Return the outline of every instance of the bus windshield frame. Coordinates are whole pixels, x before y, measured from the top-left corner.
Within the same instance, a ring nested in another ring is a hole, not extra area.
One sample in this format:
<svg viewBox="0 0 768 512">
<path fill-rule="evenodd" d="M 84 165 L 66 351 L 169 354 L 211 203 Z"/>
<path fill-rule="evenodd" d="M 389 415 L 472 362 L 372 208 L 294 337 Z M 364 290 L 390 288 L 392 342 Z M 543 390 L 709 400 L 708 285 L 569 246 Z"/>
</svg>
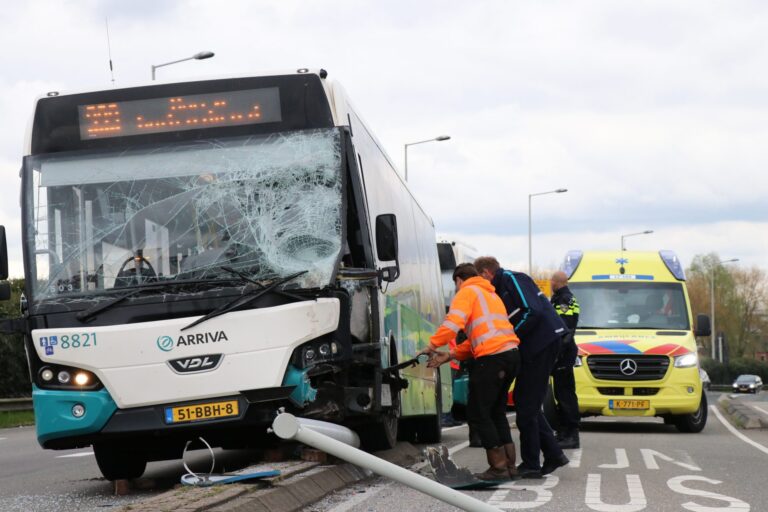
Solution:
<svg viewBox="0 0 768 512">
<path fill-rule="evenodd" d="M 569 287 L 580 303 L 579 329 L 644 329 L 690 331 L 690 321 L 686 295 L 682 283 L 661 282 L 647 283 L 600 281 L 590 282 L 570 282 Z"/>
<path fill-rule="evenodd" d="M 341 257 L 343 234 L 344 138 L 339 128 L 324 128 L 251 136 L 219 138 L 109 150 L 88 150 L 40 155 L 25 158 L 22 176 L 26 267 L 31 301 L 68 301 L 117 292 L 150 283 L 188 279 L 231 278 L 222 266 L 238 269 L 254 279 L 276 278 L 307 269 L 292 285 L 301 288 L 321 288 L 330 284 Z"/>
</svg>

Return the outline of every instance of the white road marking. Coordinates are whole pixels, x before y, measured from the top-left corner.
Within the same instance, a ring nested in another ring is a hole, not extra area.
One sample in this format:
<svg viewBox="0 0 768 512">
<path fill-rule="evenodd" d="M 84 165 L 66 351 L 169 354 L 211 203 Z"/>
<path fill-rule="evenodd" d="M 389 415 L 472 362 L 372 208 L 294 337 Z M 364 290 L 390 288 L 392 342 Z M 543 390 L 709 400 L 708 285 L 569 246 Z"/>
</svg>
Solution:
<svg viewBox="0 0 768 512">
<path fill-rule="evenodd" d="M 567 456 L 569 457 L 570 461 L 567 467 L 576 468 L 580 468 L 582 453 L 582 449 L 577 449 L 573 450 L 568 450 Z"/>
<path fill-rule="evenodd" d="M 0 437 L 0 440 L 5 440 L 8 438 L 4 437 Z"/>
<path fill-rule="evenodd" d="M 71 454 L 57 456 L 56 458 L 73 458 L 89 456 L 94 454 L 92 450 L 87 452 L 83 452 Z"/>
<path fill-rule="evenodd" d="M 765 409 L 757 405 L 753 405 L 754 408 L 758 410 L 764 414 L 768 415 L 768 410 Z"/>
<path fill-rule="evenodd" d="M 712 411 L 715 415 L 726 428 L 733 434 L 740 439 L 749 444 L 755 447 L 766 454 L 768 454 L 768 448 L 761 444 L 754 441 L 740 432 L 727 421 L 723 417 L 719 411 L 716 406 L 712 405 L 710 407 Z"/>
<path fill-rule="evenodd" d="M 550 489 L 555 487 L 559 482 L 559 477 L 552 475 L 546 475 L 544 481 L 539 485 L 531 485 L 526 483 L 510 482 L 499 485 L 497 490 L 493 493 L 487 503 L 492 506 L 505 510 L 510 509 L 526 509 L 537 508 L 551 501 L 553 495 Z M 517 491 L 513 496 L 519 496 L 524 492 L 533 492 L 537 495 L 532 500 L 524 501 L 505 501 L 509 495 L 510 491 Z"/>
<path fill-rule="evenodd" d="M 621 469 L 629 467 L 629 462 L 626 450 L 622 448 L 615 449 L 616 455 L 616 464 L 602 464 L 597 467 L 605 469 Z"/>
<path fill-rule="evenodd" d="M 691 471 L 701 471 L 701 468 L 692 463 L 691 457 L 687 455 L 687 453 L 683 452 L 684 456 L 691 462 L 689 463 L 681 462 L 670 457 L 660 452 L 651 449 L 641 448 L 640 450 L 646 467 L 650 470 L 658 470 L 659 466 L 656 460 L 658 458 L 664 461 L 673 463 Z"/>
<path fill-rule="evenodd" d="M 459 429 L 465 428 L 468 425 L 460 425 L 458 426 L 449 427 L 445 428 L 442 428 L 442 432 L 447 432 Z"/>
<path fill-rule="evenodd" d="M 585 497 L 585 504 L 591 509 L 600 512 L 637 512 L 646 508 L 647 502 L 642 486 L 639 475 L 633 474 L 627 474 L 626 479 L 629 495 L 629 502 L 624 504 L 607 504 L 602 501 L 601 496 L 601 474 L 589 473 L 587 477 L 587 481 Z"/>
<path fill-rule="evenodd" d="M 685 475 L 672 478 L 667 482 L 668 487 L 672 490 L 680 494 L 691 496 L 696 496 L 729 502 L 726 508 L 720 507 L 714 508 L 709 506 L 701 505 L 690 501 L 682 504 L 682 507 L 693 512 L 710 512 L 714 510 L 728 510 L 744 512 L 749 512 L 751 508 L 749 504 L 739 499 L 708 491 L 704 490 L 687 488 L 682 484 L 687 481 L 699 481 L 717 485 L 722 484 L 721 481 L 710 479 L 702 476 L 692 475 Z"/>
</svg>

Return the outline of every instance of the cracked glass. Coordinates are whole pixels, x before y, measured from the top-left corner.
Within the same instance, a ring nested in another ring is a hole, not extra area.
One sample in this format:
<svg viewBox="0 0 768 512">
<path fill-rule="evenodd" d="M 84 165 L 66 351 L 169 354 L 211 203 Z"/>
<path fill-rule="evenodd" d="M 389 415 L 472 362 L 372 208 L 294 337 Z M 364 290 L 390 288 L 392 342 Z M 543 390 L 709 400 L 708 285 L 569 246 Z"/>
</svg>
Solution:
<svg viewBox="0 0 768 512">
<path fill-rule="evenodd" d="M 232 267 L 259 281 L 308 270 L 288 286 L 315 289 L 329 284 L 342 247 L 342 158 L 339 132 L 331 128 L 248 137 L 206 140 L 155 147 L 30 157 L 26 162 L 27 246 L 35 271 L 34 300 L 68 297 L 73 298 L 155 282 L 232 277 L 220 267 Z"/>
</svg>

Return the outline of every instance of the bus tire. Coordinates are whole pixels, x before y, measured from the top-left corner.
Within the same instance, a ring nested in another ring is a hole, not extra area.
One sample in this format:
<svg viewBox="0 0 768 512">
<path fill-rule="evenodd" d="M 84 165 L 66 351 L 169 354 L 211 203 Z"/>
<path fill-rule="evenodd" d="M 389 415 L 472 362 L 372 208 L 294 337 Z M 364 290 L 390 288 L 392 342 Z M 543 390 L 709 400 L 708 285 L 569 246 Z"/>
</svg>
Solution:
<svg viewBox="0 0 768 512">
<path fill-rule="evenodd" d="M 439 369 L 437 369 L 435 396 L 435 415 L 428 415 L 412 420 L 415 437 L 418 443 L 429 444 L 439 443 L 442 438 L 442 396 L 441 381 Z"/>
<path fill-rule="evenodd" d="M 550 426 L 554 431 L 558 431 L 561 426 L 558 411 L 551 382 L 548 385 L 547 390 L 543 404 L 543 412 L 546 419 Z"/>
<path fill-rule="evenodd" d="M 146 468 L 147 461 L 145 456 L 141 452 L 124 447 L 118 448 L 118 445 L 114 443 L 94 443 L 93 448 L 97 464 L 104 478 L 111 481 L 124 479 L 128 480 L 138 478 L 143 474 Z"/>
<path fill-rule="evenodd" d="M 399 393 L 392 393 L 392 404 L 380 417 L 373 421 L 365 424 L 357 431 L 363 449 L 370 452 L 390 449 L 394 447 L 398 438 L 398 430 L 400 411 L 400 397 Z"/>
<path fill-rule="evenodd" d="M 689 414 L 675 416 L 675 425 L 678 431 L 685 433 L 698 433 L 702 431 L 706 424 L 708 416 L 708 406 L 706 394 L 703 389 L 699 408 L 696 412 Z"/>
</svg>

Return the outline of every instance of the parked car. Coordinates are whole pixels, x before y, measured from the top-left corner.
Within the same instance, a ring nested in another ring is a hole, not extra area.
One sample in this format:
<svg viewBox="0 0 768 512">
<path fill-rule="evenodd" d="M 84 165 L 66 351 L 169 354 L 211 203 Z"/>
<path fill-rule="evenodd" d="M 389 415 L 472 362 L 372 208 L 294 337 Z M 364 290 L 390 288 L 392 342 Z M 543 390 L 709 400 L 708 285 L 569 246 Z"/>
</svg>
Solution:
<svg viewBox="0 0 768 512">
<path fill-rule="evenodd" d="M 763 382 L 759 376 L 755 375 L 744 374 L 737 377 L 732 386 L 734 392 L 747 392 L 756 394 L 763 388 Z"/>
<path fill-rule="evenodd" d="M 711 386 L 711 382 L 709 377 L 706 371 L 700 368 L 699 371 L 701 381 L 704 389 L 708 391 L 708 389 L 709 391 Z"/>
</svg>

